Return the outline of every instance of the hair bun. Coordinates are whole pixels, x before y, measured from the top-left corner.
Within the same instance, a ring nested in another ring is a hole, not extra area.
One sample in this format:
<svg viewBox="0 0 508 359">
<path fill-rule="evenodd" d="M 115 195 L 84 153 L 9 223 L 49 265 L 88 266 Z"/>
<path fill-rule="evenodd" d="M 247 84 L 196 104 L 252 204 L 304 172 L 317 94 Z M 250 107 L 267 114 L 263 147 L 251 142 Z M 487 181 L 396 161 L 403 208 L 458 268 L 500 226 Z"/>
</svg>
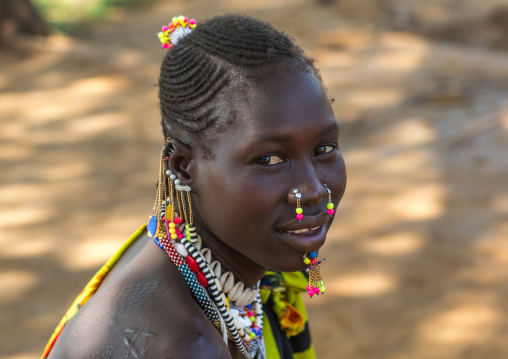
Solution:
<svg viewBox="0 0 508 359">
<path fill-rule="evenodd" d="M 173 17 L 171 22 L 166 26 L 162 26 L 162 31 L 158 33 L 158 37 L 160 40 L 163 49 L 171 49 L 180 40 L 191 32 L 196 27 L 196 23 L 195 19 L 189 19 L 183 15 Z"/>
</svg>

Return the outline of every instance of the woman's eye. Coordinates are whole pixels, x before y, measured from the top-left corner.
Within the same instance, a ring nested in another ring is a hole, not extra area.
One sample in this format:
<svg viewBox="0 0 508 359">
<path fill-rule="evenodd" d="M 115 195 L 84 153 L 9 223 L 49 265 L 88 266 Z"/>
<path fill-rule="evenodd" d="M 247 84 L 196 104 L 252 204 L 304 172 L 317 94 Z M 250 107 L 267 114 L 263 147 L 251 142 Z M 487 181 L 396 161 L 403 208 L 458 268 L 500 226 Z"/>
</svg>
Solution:
<svg viewBox="0 0 508 359">
<path fill-rule="evenodd" d="M 321 146 L 315 149 L 315 155 L 320 155 L 328 153 L 334 150 L 335 148 L 335 146 L 331 145 L 323 145 L 325 146 Z"/>
<path fill-rule="evenodd" d="M 285 160 L 281 157 L 277 155 L 269 155 L 261 157 L 257 160 L 256 161 L 257 164 L 266 165 L 273 165 L 281 163 L 285 162 L 283 161 Z"/>
</svg>

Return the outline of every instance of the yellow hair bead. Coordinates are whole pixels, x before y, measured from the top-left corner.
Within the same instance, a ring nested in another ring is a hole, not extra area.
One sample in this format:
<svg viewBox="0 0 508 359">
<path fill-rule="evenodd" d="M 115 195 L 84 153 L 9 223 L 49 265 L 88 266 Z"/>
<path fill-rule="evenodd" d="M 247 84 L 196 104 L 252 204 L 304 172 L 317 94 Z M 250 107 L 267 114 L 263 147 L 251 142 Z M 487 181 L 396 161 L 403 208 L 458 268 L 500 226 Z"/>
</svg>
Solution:
<svg viewBox="0 0 508 359">
<path fill-rule="evenodd" d="M 159 39 L 160 38 L 164 37 L 164 33 L 163 32 L 159 32 L 158 35 Z"/>
</svg>

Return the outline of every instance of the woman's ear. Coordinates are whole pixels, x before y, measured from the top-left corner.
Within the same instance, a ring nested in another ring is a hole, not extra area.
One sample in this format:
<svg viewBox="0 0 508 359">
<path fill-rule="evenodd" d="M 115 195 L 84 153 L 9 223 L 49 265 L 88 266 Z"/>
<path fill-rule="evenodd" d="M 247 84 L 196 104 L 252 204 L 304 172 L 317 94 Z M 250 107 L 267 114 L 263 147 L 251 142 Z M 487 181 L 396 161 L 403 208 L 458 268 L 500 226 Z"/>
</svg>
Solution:
<svg viewBox="0 0 508 359">
<path fill-rule="evenodd" d="M 193 181 L 192 176 L 189 172 L 189 166 L 193 158 L 193 151 L 191 147 L 177 139 L 172 138 L 167 144 L 166 149 L 166 154 L 165 158 L 168 158 L 165 162 L 166 169 L 168 169 L 180 180 L 182 184 L 192 186 Z"/>
</svg>

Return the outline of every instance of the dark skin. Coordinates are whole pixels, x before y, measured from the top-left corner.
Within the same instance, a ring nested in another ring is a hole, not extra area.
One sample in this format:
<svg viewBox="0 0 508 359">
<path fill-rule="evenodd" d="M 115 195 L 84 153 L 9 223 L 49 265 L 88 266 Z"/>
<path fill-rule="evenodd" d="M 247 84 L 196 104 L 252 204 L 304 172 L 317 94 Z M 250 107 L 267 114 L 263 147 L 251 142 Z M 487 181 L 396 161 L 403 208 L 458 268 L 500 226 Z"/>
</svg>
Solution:
<svg viewBox="0 0 508 359">
<path fill-rule="evenodd" d="M 306 252 L 320 249 L 333 219 L 326 213 L 328 198 L 323 182 L 331 189 L 333 202 L 337 206 L 344 193 L 346 182 L 345 165 L 338 146 L 338 127 L 328 99 L 320 82 L 310 70 L 296 72 L 278 71 L 275 65 L 269 75 L 249 83 L 248 96 L 231 98 L 238 113 L 236 125 L 218 134 L 213 147 L 214 156 L 210 158 L 186 136 L 175 131 L 175 138 L 170 141 L 173 151 L 166 165 L 182 182 L 192 188 L 192 200 L 195 225 L 204 243 L 221 263 L 246 285 L 253 286 L 260 280 L 267 268 L 284 271 L 304 270 L 303 257 Z M 228 348 L 196 302 L 182 276 L 165 253 L 144 234 L 122 257 L 97 292 L 67 325 L 51 353 L 49 358 L 138 358 L 235 358 L 240 356 L 231 342 Z M 302 195 L 301 204 L 305 218 L 300 222 L 295 219 L 296 198 L 293 191 L 296 187 Z"/>
</svg>

